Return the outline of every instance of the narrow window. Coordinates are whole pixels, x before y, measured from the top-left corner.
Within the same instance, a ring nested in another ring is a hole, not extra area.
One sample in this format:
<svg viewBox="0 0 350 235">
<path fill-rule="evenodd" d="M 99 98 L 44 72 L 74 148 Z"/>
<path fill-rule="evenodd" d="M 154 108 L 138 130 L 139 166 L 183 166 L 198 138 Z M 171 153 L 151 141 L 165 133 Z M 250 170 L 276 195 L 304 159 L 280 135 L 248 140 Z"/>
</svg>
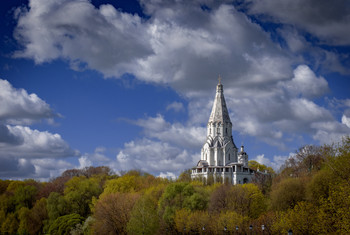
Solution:
<svg viewBox="0 0 350 235">
<path fill-rule="evenodd" d="M 227 133 L 227 127 L 226 129 L 226 135 Z"/>
<path fill-rule="evenodd" d="M 230 162 L 230 153 L 229 155 L 229 159 L 228 159 Z"/>
</svg>

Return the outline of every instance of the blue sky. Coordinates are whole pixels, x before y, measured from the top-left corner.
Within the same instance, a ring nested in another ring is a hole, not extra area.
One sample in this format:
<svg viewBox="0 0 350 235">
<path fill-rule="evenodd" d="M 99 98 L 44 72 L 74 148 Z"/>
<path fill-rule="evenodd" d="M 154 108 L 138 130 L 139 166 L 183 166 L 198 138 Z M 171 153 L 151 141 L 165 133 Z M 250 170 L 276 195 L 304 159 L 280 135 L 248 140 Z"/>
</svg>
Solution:
<svg viewBox="0 0 350 235">
<path fill-rule="evenodd" d="M 1 0 L 0 60 L 0 177 L 14 179 L 34 178 L 40 180 L 47 180 L 60 174 L 66 169 L 105 165 L 116 171 L 138 169 L 160 176 L 174 176 L 195 165 L 200 158 L 200 150 L 205 140 L 205 129 L 210 113 L 218 76 L 221 75 L 225 96 L 233 126 L 233 135 L 236 145 L 244 144 L 250 158 L 278 169 L 283 162 L 300 147 L 307 144 L 329 144 L 340 141 L 343 135 L 350 135 L 350 3 L 344 0 L 334 2 L 313 0 L 303 1 L 288 0 L 284 1 L 255 0 L 235 1 L 162 1 L 142 0 L 138 1 L 36 0 Z"/>
</svg>

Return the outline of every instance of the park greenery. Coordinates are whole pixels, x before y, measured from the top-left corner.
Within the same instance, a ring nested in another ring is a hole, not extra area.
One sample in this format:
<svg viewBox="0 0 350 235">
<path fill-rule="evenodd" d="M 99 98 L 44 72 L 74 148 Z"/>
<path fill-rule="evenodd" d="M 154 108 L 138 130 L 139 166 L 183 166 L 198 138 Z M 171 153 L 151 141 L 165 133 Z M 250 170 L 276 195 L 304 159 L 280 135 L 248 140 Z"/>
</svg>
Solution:
<svg viewBox="0 0 350 235">
<path fill-rule="evenodd" d="M 0 180 L 0 234 L 175 234 L 286 234 L 291 229 L 294 234 L 350 234 L 350 138 L 346 136 L 340 144 L 317 146 L 306 145 L 298 150 L 295 155 L 289 158 L 277 173 L 270 168 L 253 161 L 249 161 L 250 167 L 262 171 L 266 170 L 271 174 L 260 174 L 256 176 L 253 183 L 235 186 L 207 181 L 190 179 L 190 170 L 185 171 L 175 180 L 160 178 L 147 173 L 134 170 L 118 174 L 113 173 L 108 167 L 88 167 L 84 169 L 73 169 L 65 171 L 62 175 L 47 182 L 40 182 L 30 179 L 21 181 L 15 180 Z"/>
</svg>

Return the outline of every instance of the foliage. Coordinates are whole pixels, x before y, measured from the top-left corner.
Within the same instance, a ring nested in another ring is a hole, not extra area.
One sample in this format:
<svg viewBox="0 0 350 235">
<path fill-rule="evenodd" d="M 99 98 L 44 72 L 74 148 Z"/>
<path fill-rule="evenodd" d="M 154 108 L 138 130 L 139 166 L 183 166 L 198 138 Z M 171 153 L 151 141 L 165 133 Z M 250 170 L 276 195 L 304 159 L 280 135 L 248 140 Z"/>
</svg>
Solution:
<svg viewBox="0 0 350 235">
<path fill-rule="evenodd" d="M 64 191 L 64 198 L 67 203 L 70 212 L 77 213 L 86 218 L 90 213 L 90 209 L 91 203 L 93 197 L 97 197 L 101 194 L 102 190 L 100 183 L 100 178 L 92 177 L 87 179 L 84 175 L 79 177 L 74 177 L 67 182 Z"/>
<path fill-rule="evenodd" d="M 128 234 L 155 234 L 158 229 L 159 225 L 159 218 L 157 212 L 157 201 L 154 200 L 150 194 L 146 194 L 137 201 L 131 212 L 130 220 L 127 225 Z"/>
<path fill-rule="evenodd" d="M 43 183 L 32 180 L 0 180 L 0 234 L 149 234 L 219 234 L 223 233 L 234 234 L 237 226 L 239 234 L 261 234 L 263 224 L 265 234 L 286 234 L 290 228 L 294 234 L 350 234 L 350 158 L 350 138 L 346 137 L 341 144 L 322 146 L 305 146 L 299 149 L 294 156 L 287 160 L 279 173 L 257 175 L 252 184 L 232 185 L 220 183 L 219 179 L 210 178 L 206 181 L 191 181 L 189 170 L 184 171 L 175 182 L 160 178 L 135 170 L 116 175 L 107 167 L 92 167 L 68 170 L 58 177 Z M 269 168 L 251 160 L 250 167 L 263 171 Z M 252 231 L 248 228 L 252 224 Z"/>
<path fill-rule="evenodd" d="M 290 208 L 292 209 L 298 202 L 305 200 L 305 185 L 302 179 L 300 178 L 287 178 L 275 185 L 274 186 L 271 192 L 271 206 L 273 210 L 281 211 L 286 210 Z"/>
<path fill-rule="evenodd" d="M 79 214 L 73 213 L 74 214 L 70 214 L 59 217 L 52 223 L 49 229 L 49 234 L 58 235 L 66 234 L 70 234 L 70 231 L 76 227 L 76 225 L 81 223 L 84 219 Z"/>
<path fill-rule="evenodd" d="M 136 193 L 118 193 L 110 194 L 106 195 L 99 200 L 95 206 L 94 214 L 95 222 L 93 228 L 94 233 L 99 234 L 127 234 L 127 224 L 129 221 L 132 209 L 133 209 L 134 205 L 140 196 Z"/>
</svg>

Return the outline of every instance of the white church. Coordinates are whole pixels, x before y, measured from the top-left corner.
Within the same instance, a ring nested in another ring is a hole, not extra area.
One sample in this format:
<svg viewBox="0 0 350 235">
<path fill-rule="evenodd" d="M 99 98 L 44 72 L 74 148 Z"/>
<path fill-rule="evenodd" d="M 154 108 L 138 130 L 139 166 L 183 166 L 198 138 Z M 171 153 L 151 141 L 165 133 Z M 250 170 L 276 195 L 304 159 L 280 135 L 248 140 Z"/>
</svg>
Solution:
<svg viewBox="0 0 350 235">
<path fill-rule="evenodd" d="M 223 87 L 219 77 L 219 82 L 216 89 L 216 94 L 211 113 L 207 126 L 207 137 L 206 142 L 203 146 L 201 152 L 201 158 L 196 167 L 192 168 L 191 179 L 202 179 L 207 181 L 211 176 L 214 182 L 221 181 L 224 183 L 239 184 L 243 184 L 251 182 L 251 181 L 254 176 L 255 172 L 248 167 L 248 156 L 242 145 L 239 151 L 233 140 L 232 131 L 232 125 L 226 104 L 223 92 Z"/>
</svg>

